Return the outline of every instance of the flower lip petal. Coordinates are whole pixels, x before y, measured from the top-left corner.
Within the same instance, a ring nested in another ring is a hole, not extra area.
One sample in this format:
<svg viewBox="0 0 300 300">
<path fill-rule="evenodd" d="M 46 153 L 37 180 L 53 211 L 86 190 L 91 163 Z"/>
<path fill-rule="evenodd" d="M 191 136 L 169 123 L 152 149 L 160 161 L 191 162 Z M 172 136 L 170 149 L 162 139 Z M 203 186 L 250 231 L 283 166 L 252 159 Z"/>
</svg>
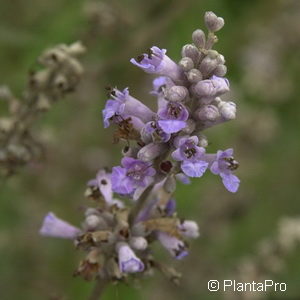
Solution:
<svg viewBox="0 0 300 300">
<path fill-rule="evenodd" d="M 210 170 L 213 174 L 218 175 L 220 173 L 219 164 L 218 166 L 218 161 L 214 161 L 211 166 L 210 169 Z"/>
<path fill-rule="evenodd" d="M 208 166 L 208 163 L 204 161 L 197 161 L 195 162 L 185 161 L 181 164 L 181 168 L 182 170 L 187 176 L 192 177 L 201 177 L 205 172 Z"/>
<path fill-rule="evenodd" d="M 227 190 L 233 193 L 237 192 L 237 191 L 239 187 L 240 181 L 238 177 L 233 174 L 227 174 L 221 173 L 222 181 Z"/>
<path fill-rule="evenodd" d="M 171 155 L 173 159 L 177 161 L 181 161 L 185 159 L 184 158 L 181 153 L 180 149 L 176 149 Z"/>
<path fill-rule="evenodd" d="M 126 175 L 127 172 L 125 168 L 119 167 L 113 167 L 112 172 L 111 178 L 112 182 L 112 188 L 114 192 L 121 194 L 130 194 L 134 189 L 134 184 L 130 181 Z"/>
<path fill-rule="evenodd" d="M 165 133 L 170 134 L 178 132 L 184 128 L 185 128 L 186 124 L 186 122 L 185 121 L 171 120 L 159 120 L 158 123 L 159 125 Z"/>
</svg>

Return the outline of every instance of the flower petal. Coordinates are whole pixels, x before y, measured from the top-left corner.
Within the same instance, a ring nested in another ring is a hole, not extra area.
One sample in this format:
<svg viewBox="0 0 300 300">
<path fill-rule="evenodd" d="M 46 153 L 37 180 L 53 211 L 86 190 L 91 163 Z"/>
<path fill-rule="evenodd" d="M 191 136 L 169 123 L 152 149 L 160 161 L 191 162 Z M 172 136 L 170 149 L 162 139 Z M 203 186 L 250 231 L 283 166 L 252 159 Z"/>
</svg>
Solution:
<svg viewBox="0 0 300 300">
<path fill-rule="evenodd" d="M 184 157 L 182 157 L 180 149 L 175 150 L 174 153 L 173 151 L 171 155 L 173 159 L 177 161 L 181 161 L 184 160 Z"/>
<path fill-rule="evenodd" d="M 232 174 L 227 174 L 221 173 L 222 181 L 227 190 L 233 193 L 237 192 L 237 191 L 239 187 L 240 181 L 238 177 Z"/>
<path fill-rule="evenodd" d="M 112 188 L 114 192 L 121 194 L 130 194 L 134 189 L 134 187 L 130 180 L 127 178 L 126 173 L 126 169 L 125 169 L 121 167 L 113 167 L 112 172 L 111 178 L 112 184 Z"/>
<path fill-rule="evenodd" d="M 210 169 L 210 170 L 213 174 L 218 175 L 220 172 L 219 165 L 218 161 L 214 161 L 211 166 Z"/>
<path fill-rule="evenodd" d="M 161 128 L 164 132 L 169 134 L 178 132 L 186 126 L 186 122 L 185 121 L 171 120 L 159 120 L 158 123 Z"/>
<path fill-rule="evenodd" d="M 192 177 L 201 177 L 204 173 L 206 170 L 208 166 L 208 163 L 204 161 L 191 162 L 189 161 L 185 161 L 181 164 L 181 168 L 182 170 L 187 176 Z"/>
</svg>

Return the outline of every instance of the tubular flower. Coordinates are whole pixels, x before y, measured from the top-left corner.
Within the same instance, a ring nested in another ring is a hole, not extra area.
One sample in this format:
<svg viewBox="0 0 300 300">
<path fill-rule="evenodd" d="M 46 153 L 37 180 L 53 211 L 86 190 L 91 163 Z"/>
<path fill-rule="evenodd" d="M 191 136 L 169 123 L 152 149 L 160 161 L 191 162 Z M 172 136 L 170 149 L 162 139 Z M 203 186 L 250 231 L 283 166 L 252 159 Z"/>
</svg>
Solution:
<svg viewBox="0 0 300 300">
<path fill-rule="evenodd" d="M 140 160 L 129 157 L 124 157 L 121 162 L 122 167 L 115 167 L 113 168 L 111 177 L 112 181 L 112 188 L 114 192 L 121 194 L 130 194 L 134 191 L 139 187 L 143 188 L 149 185 L 153 181 L 153 177 L 156 172 L 154 168 L 152 168 L 150 163 L 147 163 Z"/>
<path fill-rule="evenodd" d="M 240 182 L 239 178 L 233 174 L 232 173 L 233 171 L 237 169 L 238 165 L 237 161 L 234 160 L 233 155 L 233 149 L 228 149 L 224 151 L 219 150 L 216 155 L 214 160 L 210 168 L 211 172 L 216 175 L 220 175 L 222 179 L 222 181 L 227 190 L 233 193 L 237 192 Z"/>
<path fill-rule="evenodd" d="M 172 154 L 173 159 L 181 162 L 181 169 L 187 176 L 192 177 L 201 177 L 206 170 L 209 164 L 205 161 L 203 156 L 206 150 L 202 147 L 197 146 L 199 141 L 197 136 L 193 136 L 191 137 L 182 137 L 176 142 L 177 148 Z"/>
</svg>

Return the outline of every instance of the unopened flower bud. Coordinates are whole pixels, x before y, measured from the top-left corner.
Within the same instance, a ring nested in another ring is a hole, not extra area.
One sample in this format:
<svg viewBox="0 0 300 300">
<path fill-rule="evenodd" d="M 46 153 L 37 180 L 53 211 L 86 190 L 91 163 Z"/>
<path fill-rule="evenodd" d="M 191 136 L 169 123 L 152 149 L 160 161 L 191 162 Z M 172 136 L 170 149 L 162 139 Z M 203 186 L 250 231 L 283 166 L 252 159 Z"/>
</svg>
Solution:
<svg viewBox="0 0 300 300">
<path fill-rule="evenodd" d="M 51 108 L 51 104 L 49 99 L 44 94 L 40 94 L 38 97 L 36 106 L 38 110 L 43 111 L 47 111 Z"/>
<path fill-rule="evenodd" d="M 186 122 L 186 126 L 182 129 L 182 133 L 188 134 L 188 135 L 190 134 L 195 130 L 196 126 L 195 120 L 194 122 L 192 119 L 188 119 Z"/>
<path fill-rule="evenodd" d="M 56 66 L 66 61 L 67 57 L 67 53 L 66 52 L 61 50 L 62 49 L 55 48 L 53 49 L 47 50 L 43 53 L 39 59 L 39 62 L 44 65 L 49 67 Z"/>
<path fill-rule="evenodd" d="M 186 87 L 182 86 L 174 86 L 167 90 L 166 95 L 166 99 L 170 100 L 168 101 L 172 101 L 179 102 L 185 100 L 188 95 L 188 91 Z"/>
<path fill-rule="evenodd" d="M 1 118 L 0 121 L 0 131 L 6 133 L 10 131 L 12 128 L 13 130 L 14 123 L 12 119 L 8 118 Z"/>
<path fill-rule="evenodd" d="M 89 230 L 90 229 L 95 229 L 100 223 L 100 218 L 96 215 L 89 215 L 87 218 L 86 216 L 85 223 Z"/>
<path fill-rule="evenodd" d="M 10 155 L 14 157 L 23 161 L 28 162 L 32 157 L 32 153 L 29 151 L 30 150 L 23 145 L 17 144 L 10 144 L 7 148 L 9 157 Z"/>
<path fill-rule="evenodd" d="M 150 142 L 152 141 L 152 137 L 151 133 L 149 133 L 145 127 L 143 129 L 142 127 L 141 133 L 140 131 L 141 139 L 145 144 L 151 143 Z"/>
<path fill-rule="evenodd" d="M 206 56 L 202 61 L 199 67 L 199 69 L 203 75 L 208 75 L 217 67 L 218 63 L 216 58 L 211 58 L 208 56 Z"/>
<path fill-rule="evenodd" d="M 195 65 L 196 64 L 197 64 L 200 54 L 199 51 L 195 45 L 190 44 L 186 44 L 182 49 L 182 57 L 188 57 L 192 59 Z"/>
<path fill-rule="evenodd" d="M 208 140 L 206 136 L 202 134 L 199 134 L 198 137 L 199 141 L 198 145 L 201 147 L 202 147 L 206 148 L 208 145 Z"/>
<path fill-rule="evenodd" d="M 9 99 L 13 98 L 13 95 L 9 87 L 7 86 L 0 86 L 0 100 L 11 100 Z"/>
<path fill-rule="evenodd" d="M 213 77 L 209 80 L 204 80 L 199 82 L 195 85 L 193 90 L 196 95 L 197 96 L 206 98 L 215 97 L 225 93 L 229 91 L 229 82 L 227 79 L 215 76 L 211 76 Z"/>
<path fill-rule="evenodd" d="M 132 248 L 139 250 L 145 250 L 147 248 L 148 244 L 147 240 L 143 237 L 139 236 L 140 237 L 131 237 L 129 243 Z"/>
<path fill-rule="evenodd" d="M 219 65 L 214 69 L 213 74 L 216 76 L 222 77 L 226 75 L 227 71 L 227 69 L 226 65 L 222 64 Z"/>
<path fill-rule="evenodd" d="M 192 83 L 196 83 L 202 80 L 202 73 L 197 69 L 193 69 L 191 70 L 187 73 L 187 77 L 190 82 Z"/>
<path fill-rule="evenodd" d="M 45 86 L 48 82 L 50 74 L 49 70 L 45 69 L 47 70 L 42 70 L 35 73 L 31 75 L 30 79 L 29 80 L 29 84 L 33 87 L 39 89 L 41 89 L 45 87 Z"/>
<path fill-rule="evenodd" d="M 193 67 L 194 69 L 194 64 L 193 60 L 189 57 L 184 57 L 180 60 L 179 65 L 182 69 L 182 70 L 186 72 L 192 69 Z"/>
<path fill-rule="evenodd" d="M 144 265 L 142 261 L 138 258 L 128 244 L 124 243 L 119 243 L 116 245 L 116 249 L 118 253 L 119 267 L 120 271 L 124 273 L 129 273 L 142 272 L 144 269 Z"/>
<path fill-rule="evenodd" d="M 165 182 L 164 183 L 163 187 L 166 192 L 169 193 L 173 193 L 175 191 L 176 187 L 176 180 L 174 176 L 168 176 Z"/>
<path fill-rule="evenodd" d="M 200 29 L 198 29 L 194 31 L 192 35 L 192 39 L 195 45 L 199 48 L 204 48 L 206 40 L 205 33 Z"/>
<path fill-rule="evenodd" d="M 218 64 L 222 64 L 221 65 L 225 64 L 226 60 L 225 62 L 225 57 L 221 54 L 219 54 L 216 58 L 218 62 Z"/>
<path fill-rule="evenodd" d="M 202 107 L 195 112 L 195 117 L 200 120 L 203 121 L 215 121 L 220 115 L 219 111 L 217 107 L 213 105 L 206 105 Z"/>
<path fill-rule="evenodd" d="M 216 59 L 219 55 L 218 51 L 210 49 L 210 50 L 207 51 L 207 56 L 212 59 Z"/>
<path fill-rule="evenodd" d="M 235 119 L 236 117 L 236 104 L 233 102 L 227 102 L 223 101 L 218 105 L 220 113 L 225 119 L 230 120 Z"/>
<path fill-rule="evenodd" d="M 81 41 L 76 41 L 78 42 L 73 43 L 69 46 L 66 48 L 68 48 L 67 50 L 70 55 L 75 56 L 80 55 L 84 53 L 85 53 L 86 49 L 84 45 L 83 45 Z"/>
<path fill-rule="evenodd" d="M 179 229 L 184 236 L 191 238 L 198 238 L 199 236 L 199 228 L 196 222 L 187 220 L 181 224 L 179 225 Z"/>
<path fill-rule="evenodd" d="M 100 213 L 97 209 L 93 208 L 87 208 L 85 212 L 85 216 L 87 217 L 91 215 L 100 215 Z"/>
<path fill-rule="evenodd" d="M 54 84 L 56 88 L 60 91 L 63 91 L 67 90 L 68 86 L 68 82 L 67 79 L 64 75 L 60 74 L 54 79 Z"/>
<path fill-rule="evenodd" d="M 151 143 L 141 148 L 137 155 L 138 159 L 139 159 L 145 162 L 149 162 L 159 156 L 167 150 L 167 146 L 164 144 L 160 143 L 154 144 L 156 143 Z"/>
<path fill-rule="evenodd" d="M 80 62 L 77 60 L 73 58 L 70 58 L 68 61 L 68 66 L 74 74 L 75 75 L 79 77 L 81 76 L 84 71 L 84 70 Z M 78 80 L 77 78 L 76 81 Z"/>
<path fill-rule="evenodd" d="M 218 17 L 211 11 L 207 12 L 206 11 L 204 18 L 205 24 L 208 30 L 212 32 L 215 32 L 221 29 L 224 25 L 224 19 L 220 17 Z"/>
</svg>

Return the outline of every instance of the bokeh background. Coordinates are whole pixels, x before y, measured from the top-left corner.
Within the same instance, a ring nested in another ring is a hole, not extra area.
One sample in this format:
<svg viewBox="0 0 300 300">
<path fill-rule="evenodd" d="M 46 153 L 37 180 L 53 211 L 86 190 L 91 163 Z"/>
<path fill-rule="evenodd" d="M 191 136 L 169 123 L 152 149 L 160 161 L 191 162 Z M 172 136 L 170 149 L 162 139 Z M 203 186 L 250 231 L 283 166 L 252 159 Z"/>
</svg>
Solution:
<svg viewBox="0 0 300 300">
<path fill-rule="evenodd" d="M 235 121 L 206 131 L 211 151 L 233 147 L 240 164 L 238 172 L 242 185 L 237 195 L 226 192 L 218 177 L 208 174 L 187 186 L 179 185 L 177 193 L 178 210 L 185 218 L 198 220 L 202 237 L 192 243 L 190 255 L 183 261 L 174 263 L 183 274 L 181 285 L 176 288 L 159 274 L 130 286 L 120 284 L 107 289 L 103 299 L 268 299 L 300 299 L 300 264 L 299 249 L 295 246 L 282 257 L 271 257 L 272 249 L 264 256 L 262 244 L 274 245 L 270 241 L 277 238 L 283 218 L 290 217 L 294 220 L 300 215 L 299 179 L 300 175 L 300 117 L 299 85 L 300 55 L 300 2 L 296 0 L 153 0 L 149 1 L 133 0 L 50 0 L 0 0 L 0 84 L 7 84 L 19 96 L 26 85 L 27 74 L 36 65 L 36 59 L 45 48 L 82 39 L 88 49 L 84 59 L 85 75 L 76 93 L 59 102 L 35 124 L 34 132 L 47 146 L 46 159 L 22 169 L 18 174 L 2 182 L 0 186 L 0 300 L 25 299 L 86 299 L 93 284 L 71 276 L 83 254 L 75 250 L 70 241 L 41 238 L 37 232 L 44 216 L 49 210 L 74 224 L 82 222 L 82 207 L 89 204 L 83 197 L 86 183 L 100 167 L 116 165 L 119 161 L 121 145 L 112 144 L 112 127 L 104 131 L 100 113 L 106 99 L 105 86 L 130 87 L 132 94 L 148 103 L 155 100 L 148 94 L 152 77 L 142 72 L 129 63 L 129 59 L 139 54 L 148 47 L 155 45 L 168 49 L 168 55 L 178 62 L 182 45 L 191 42 L 191 32 L 198 28 L 204 28 L 203 17 L 205 11 L 211 10 L 225 19 L 226 26 L 220 31 L 216 49 L 226 57 L 232 91 L 228 97 L 238 103 L 238 116 Z M 266 278 L 288 283 L 286 293 L 255 294 L 249 295 L 240 294 L 208 293 L 207 280 L 214 279 L 252 278 L 260 266 L 261 257 L 270 259 L 263 271 Z M 157 255 L 171 262 L 169 256 L 157 246 Z M 6 112 L 0 104 L 1 114 Z"/>
</svg>

